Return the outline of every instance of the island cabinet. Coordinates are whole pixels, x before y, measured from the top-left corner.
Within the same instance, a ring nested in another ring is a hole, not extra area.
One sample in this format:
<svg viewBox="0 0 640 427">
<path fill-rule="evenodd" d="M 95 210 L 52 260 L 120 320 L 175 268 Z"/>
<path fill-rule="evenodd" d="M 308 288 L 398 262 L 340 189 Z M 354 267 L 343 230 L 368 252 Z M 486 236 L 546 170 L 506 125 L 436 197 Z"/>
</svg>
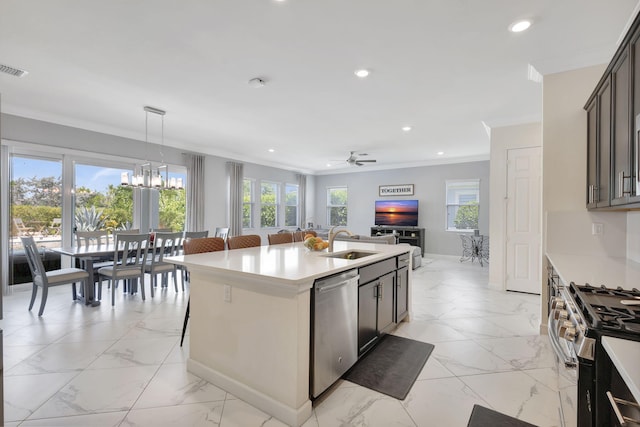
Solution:
<svg viewBox="0 0 640 427">
<path fill-rule="evenodd" d="M 398 323 L 405 319 L 408 314 L 409 304 L 409 273 L 410 257 L 409 253 L 407 253 L 397 257 L 398 264 L 397 264 L 395 293 L 394 297 L 395 303 L 395 310 L 394 317 L 395 323 Z"/>
<path fill-rule="evenodd" d="M 189 350 L 188 371 L 206 380 L 291 426 L 302 426 L 312 414 L 311 383 L 313 362 L 311 353 L 314 324 L 312 320 L 315 284 L 323 279 L 357 269 L 362 299 L 361 307 L 376 307 L 371 311 L 363 310 L 362 325 L 368 324 L 375 337 L 392 329 L 404 305 L 395 306 L 398 271 L 398 259 L 408 256 L 409 246 L 342 241 L 335 241 L 334 253 L 307 251 L 302 242 L 283 245 L 273 245 L 164 258 L 169 262 L 187 266 L 191 275 L 190 291 Z M 341 253 L 349 251 L 371 252 L 366 256 L 354 259 L 340 257 Z M 355 297 L 353 303 L 346 308 L 352 312 L 358 309 Z M 407 279 L 411 284 L 411 271 Z"/>
<path fill-rule="evenodd" d="M 406 317 L 408 313 L 408 286 L 409 270 L 408 266 L 409 252 L 399 256 L 360 268 L 359 272 L 358 315 L 358 346 L 360 356 L 368 351 L 382 335 L 395 328 L 396 324 Z"/>
</svg>

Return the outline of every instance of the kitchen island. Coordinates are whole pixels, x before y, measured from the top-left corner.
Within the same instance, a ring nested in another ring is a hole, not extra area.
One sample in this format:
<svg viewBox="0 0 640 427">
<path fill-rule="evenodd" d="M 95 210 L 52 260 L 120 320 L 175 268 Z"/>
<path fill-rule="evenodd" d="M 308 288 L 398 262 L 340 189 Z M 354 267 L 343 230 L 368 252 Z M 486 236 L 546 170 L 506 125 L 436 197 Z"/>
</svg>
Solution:
<svg viewBox="0 0 640 427">
<path fill-rule="evenodd" d="M 294 426 L 302 425 L 311 415 L 312 408 L 309 396 L 311 320 L 311 291 L 315 280 L 348 270 L 362 267 L 409 252 L 411 247 L 404 245 L 382 245 L 341 241 L 335 241 L 334 254 L 349 250 L 375 251 L 372 255 L 357 259 L 331 258 L 327 252 L 310 252 L 300 243 L 275 245 L 174 257 L 166 260 L 187 266 L 190 273 L 190 348 L 187 369 L 194 374 L 203 378 L 284 422 Z"/>
</svg>

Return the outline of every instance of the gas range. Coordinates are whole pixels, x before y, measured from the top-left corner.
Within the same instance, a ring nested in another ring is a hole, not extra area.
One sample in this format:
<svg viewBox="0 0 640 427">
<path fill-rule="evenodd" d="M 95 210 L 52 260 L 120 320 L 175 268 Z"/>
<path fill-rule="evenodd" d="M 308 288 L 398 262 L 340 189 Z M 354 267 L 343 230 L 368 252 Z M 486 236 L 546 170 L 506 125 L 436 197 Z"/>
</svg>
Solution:
<svg viewBox="0 0 640 427">
<path fill-rule="evenodd" d="M 587 284 L 582 286 L 570 283 L 569 291 L 587 327 L 601 331 L 606 334 L 633 340 L 640 340 L 640 291 L 636 289 L 627 290 L 620 288 L 614 289 L 603 287 L 595 287 Z"/>
<path fill-rule="evenodd" d="M 618 393 L 624 395 L 625 391 L 616 386 L 615 374 L 608 356 L 602 345 L 602 337 L 607 336 L 640 342 L 640 290 L 634 289 L 595 287 L 588 284 L 578 285 L 572 282 L 569 286 L 559 286 L 555 295 L 550 301 L 550 313 L 548 327 L 550 340 L 559 360 L 567 370 L 575 372 L 576 380 L 576 407 L 570 406 L 570 411 L 576 411 L 577 418 L 567 425 L 594 427 L 621 425 L 615 423 L 606 393 L 614 390 Z M 570 396 L 565 401 L 570 402 L 575 399 Z"/>
</svg>

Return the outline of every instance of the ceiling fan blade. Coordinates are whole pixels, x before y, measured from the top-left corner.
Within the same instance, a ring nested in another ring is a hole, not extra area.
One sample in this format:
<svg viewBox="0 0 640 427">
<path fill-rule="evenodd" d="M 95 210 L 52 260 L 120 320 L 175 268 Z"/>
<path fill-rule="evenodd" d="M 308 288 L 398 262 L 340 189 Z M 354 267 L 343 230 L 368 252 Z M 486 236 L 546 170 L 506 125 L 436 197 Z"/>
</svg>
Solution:
<svg viewBox="0 0 640 427">
<path fill-rule="evenodd" d="M 358 159 L 357 162 L 370 162 L 368 163 L 376 162 L 376 160 L 364 160 Z"/>
</svg>

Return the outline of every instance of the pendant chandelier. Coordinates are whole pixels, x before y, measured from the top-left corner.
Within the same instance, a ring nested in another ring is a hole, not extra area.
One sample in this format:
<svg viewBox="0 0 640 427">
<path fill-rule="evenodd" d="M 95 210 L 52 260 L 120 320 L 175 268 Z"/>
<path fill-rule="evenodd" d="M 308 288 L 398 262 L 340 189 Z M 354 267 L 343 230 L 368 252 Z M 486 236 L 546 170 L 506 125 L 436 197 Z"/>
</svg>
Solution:
<svg viewBox="0 0 640 427">
<path fill-rule="evenodd" d="M 168 165 L 164 164 L 164 156 L 162 150 L 164 146 L 164 121 L 165 111 L 149 106 L 144 106 L 145 116 L 145 149 L 148 153 L 149 142 L 148 141 L 148 123 L 149 113 L 155 114 L 161 116 L 161 146 L 160 151 L 161 163 L 155 169 L 151 162 L 147 160 L 135 170 L 130 179 L 128 172 L 122 172 L 121 177 L 121 185 L 142 188 L 154 188 L 159 190 L 166 189 L 183 189 L 183 182 L 182 178 L 169 177 Z"/>
</svg>

